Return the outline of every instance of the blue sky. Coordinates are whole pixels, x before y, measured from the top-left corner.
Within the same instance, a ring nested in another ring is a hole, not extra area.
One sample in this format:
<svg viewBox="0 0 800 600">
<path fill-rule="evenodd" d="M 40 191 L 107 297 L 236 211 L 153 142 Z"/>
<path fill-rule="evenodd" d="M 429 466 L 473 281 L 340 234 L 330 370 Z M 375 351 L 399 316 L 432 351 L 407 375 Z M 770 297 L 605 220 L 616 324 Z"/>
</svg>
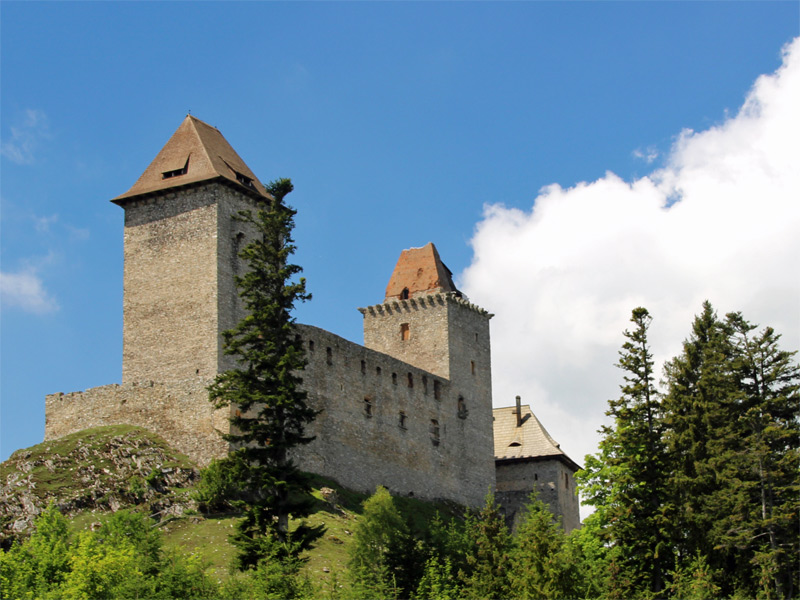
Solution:
<svg viewBox="0 0 800 600">
<path fill-rule="evenodd" d="M 705 217 L 689 217 L 679 225 L 632 223 L 656 245 L 671 246 L 638 269 L 618 270 L 649 251 L 612 246 L 613 239 L 635 237 L 617 227 L 649 201 L 662 216 L 689 186 L 669 184 L 726 161 L 727 131 L 739 140 L 758 129 L 761 112 L 741 126 L 742 107 L 759 77 L 782 69 L 782 49 L 800 34 L 800 3 L 760 2 L 247 3 L 1 3 L 0 86 L 2 306 L 0 458 L 43 440 L 45 393 L 74 391 L 121 381 L 123 211 L 108 201 L 130 188 L 188 112 L 217 127 L 262 180 L 291 177 L 295 184 L 297 262 L 303 266 L 314 299 L 298 311 L 298 319 L 361 342 L 361 318 L 355 307 L 379 303 L 400 250 L 432 241 L 471 298 L 497 314 L 493 327 L 495 406 L 508 405 L 519 392 L 567 452 L 580 462 L 593 447 L 607 399 L 616 394 L 619 375 L 613 366 L 632 307 L 653 305 L 661 361 L 677 351 L 703 298 L 784 332 L 787 349 L 798 348 L 798 301 L 795 248 L 776 243 L 761 263 L 782 268 L 786 285 L 756 269 L 747 288 L 732 285 L 735 255 L 716 252 L 741 236 L 749 244 L 747 221 L 731 221 L 726 235 L 709 233 L 707 245 L 692 246 L 693 257 L 678 262 L 684 245 L 670 227 L 704 239 Z M 791 205 L 765 206 L 757 193 L 749 204 L 764 232 L 799 223 Z M 797 89 L 788 85 L 763 92 L 760 102 L 772 106 Z M 615 201 L 654 182 L 659 191 L 622 207 Z M 797 145 L 777 146 L 774 155 L 799 159 Z M 640 280 L 670 282 L 672 294 Z M 800 196 L 795 179 L 779 184 Z M 696 193 L 717 198 L 713 186 Z M 577 303 L 558 302 L 562 292 Z M 784 127 L 800 134 L 795 120 Z"/>
</svg>

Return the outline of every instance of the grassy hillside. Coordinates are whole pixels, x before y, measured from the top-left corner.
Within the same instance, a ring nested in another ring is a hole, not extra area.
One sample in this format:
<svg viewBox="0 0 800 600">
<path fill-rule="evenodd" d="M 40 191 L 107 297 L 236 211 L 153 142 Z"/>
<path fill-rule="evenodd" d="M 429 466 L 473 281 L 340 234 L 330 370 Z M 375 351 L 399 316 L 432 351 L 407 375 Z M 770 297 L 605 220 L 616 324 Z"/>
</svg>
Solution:
<svg viewBox="0 0 800 600">
<path fill-rule="evenodd" d="M 142 428 L 127 426 L 112 426 L 91 429 L 16 452 L 0 467 L 0 482 L 3 486 L 0 498 L 0 517 L 3 521 L 6 542 L 25 535 L 36 514 L 51 502 L 55 502 L 64 513 L 70 515 L 74 530 L 93 528 L 111 513 L 122 508 L 132 508 L 154 517 L 154 522 L 164 533 L 166 547 L 188 554 L 196 554 L 206 563 L 213 574 L 220 580 L 228 576 L 228 568 L 235 551 L 228 540 L 239 518 L 237 514 L 200 515 L 191 497 L 192 485 L 197 482 L 198 470 L 189 459 L 171 449 L 161 438 Z M 345 571 L 348 548 L 362 511 L 362 503 L 368 496 L 343 488 L 331 480 L 314 476 L 313 492 L 317 501 L 308 522 L 312 525 L 325 524 L 326 532 L 312 551 L 304 568 L 314 582 L 326 586 L 337 575 L 341 578 Z M 461 515 L 464 509 L 454 504 L 425 502 L 411 498 L 396 498 L 397 507 L 408 517 L 412 529 L 423 531 L 437 512 L 447 515 Z"/>
</svg>

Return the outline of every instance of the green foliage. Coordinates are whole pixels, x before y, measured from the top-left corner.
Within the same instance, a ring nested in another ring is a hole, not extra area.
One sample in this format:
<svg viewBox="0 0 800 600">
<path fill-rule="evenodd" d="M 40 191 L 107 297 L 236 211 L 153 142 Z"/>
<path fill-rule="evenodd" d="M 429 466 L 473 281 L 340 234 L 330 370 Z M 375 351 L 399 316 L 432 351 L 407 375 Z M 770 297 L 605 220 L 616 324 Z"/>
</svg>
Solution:
<svg viewBox="0 0 800 600">
<path fill-rule="evenodd" d="M 526 508 L 524 519 L 515 534 L 510 555 L 510 568 L 509 579 L 513 597 L 526 598 L 530 597 L 543 598 L 576 598 L 581 590 L 581 579 L 574 547 L 567 545 L 566 536 L 559 523 L 554 522 L 553 516 L 544 503 L 537 499 L 534 492 Z"/>
<path fill-rule="evenodd" d="M 25 542 L 0 555 L 0 581 L 3 598 L 101 599 L 132 598 L 166 599 L 179 597 L 208 598 L 217 597 L 217 589 L 205 574 L 203 565 L 191 558 L 186 559 L 176 554 L 162 552 L 161 533 L 152 528 L 146 517 L 125 511 L 116 512 L 97 532 L 81 532 L 75 540 L 70 539 L 67 520 L 52 506 L 37 519 L 35 533 Z"/>
<path fill-rule="evenodd" d="M 303 278 L 294 279 L 302 269 L 288 261 L 295 249 L 291 235 L 295 211 L 282 201 L 293 188 L 289 179 L 281 179 L 266 186 L 275 200 L 254 215 L 251 211 L 242 211 L 237 218 L 254 236 L 238 255 L 248 264 L 247 272 L 235 278 L 247 315 L 232 329 L 224 332 L 224 352 L 237 360 L 237 367 L 218 375 L 209 389 L 211 402 L 217 407 L 234 406 L 230 433 L 224 436 L 235 448 L 235 459 L 248 465 L 238 485 L 246 494 L 245 518 L 238 524 L 233 542 L 239 550 L 238 565 L 243 569 L 256 566 L 268 548 L 279 547 L 296 557 L 322 535 L 322 530 L 301 524 L 289 533 L 289 516 L 304 518 L 309 514 L 313 503 L 308 477 L 300 471 L 289 457 L 289 451 L 313 440 L 305 434 L 305 427 L 317 414 L 307 404 L 300 374 L 306 365 L 304 348 L 294 329 L 294 320 L 291 314 L 295 304 L 309 299 Z"/>
<path fill-rule="evenodd" d="M 209 465 L 200 471 L 200 478 L 193 491 L 192 498 L 197 501 L 200 510 L 206 513 L 223 511 L 228 510 L 236 506 L 242 497 L 241 482 L 244 480 L 247 466 L 238 454 L 221 459 L 213 459 Z"/>
<path fill-rule="evenodd" d="M 672 573 L 672 581 L 669 590 L 674 597 L 689 600 L 708 600 L 719 597 L 720 587 L 714 583 L 711 569 L 704 556 L 697 554 L 686 566 L 676 568 Z"/>
<path fill-rule="evenodd" d="M 465 593 L 468 597 L 488 599 L 503 599 L 512 596 L 509 579 L 511 539 L 502 514 L 495 502 L 493 493 L 488 493 L 484 507 L 477 515 L 468 515 L 465 526 L 467 539 L 466 570 L 460 574 Z"/>
<path fill-rule="evenodd" d="M 442 560 L 434 554 L 427 561 L 414 597 L 420 600 L 457 600 L 462 597 L 460 589 L 456 581 L 456 575 L 450 558 L 446 557 Z"/>
<path fill-rule="evenodd" d="M 620 399 L 610 400 L 607 415 L 613 419 L 612 424 L 601 429 L 603 435 L 597 456 L 587 456 L 584 469 L 577 476 L 586 503 L 596 507 L 596 532 L 614 549 L 613 564 L 618 573 L 610 583 L 615 586 L 624 585 L 619 594 L 659 594 L 664 586 L 666 573 L 672 561 L 670 544 L 665 533 L 666 522 L 664 514 L 667 492 L 664 481 L 666 472 L 663 417 L 658 393 L 654 386 L 653 363 L 647 333 L 652 320 L 647 310 L 640 307 L 632 311 L 631 321 L 636 327 L 622 334 L 627 338 L 620 351 L 618 367 L 624 372 Z"/>
<path fill-rule="evenodd" d="M 354 597 L 365 597 L 396 598 L 402 596 L 402 589 L 398 588 L 398 579 L 402 578 L 401 572 L 404 562 L 403 549 L 408 547 L 409 534 L 407 526 L 388 491 L 380 485 L 374 494 L 364 502 L 362 518 L 355 529 L 348 563 Z"/>
</svg>

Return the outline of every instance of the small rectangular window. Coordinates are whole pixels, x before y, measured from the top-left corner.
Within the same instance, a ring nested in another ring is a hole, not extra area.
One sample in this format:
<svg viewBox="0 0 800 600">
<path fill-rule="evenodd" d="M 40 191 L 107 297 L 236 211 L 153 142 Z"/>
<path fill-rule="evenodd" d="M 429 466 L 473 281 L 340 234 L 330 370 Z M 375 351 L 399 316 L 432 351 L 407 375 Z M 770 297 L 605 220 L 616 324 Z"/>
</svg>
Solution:
<svg viewBox="0 0 800 600">
<path fill-rule="evenodd" d="M 407 429 L 406 424 L 407 415 L 402 411 L 401 410 L 399 413 L 399 427 L 404 430 Z"/>
<path fill-rule="evenodd" d="M 326 361 L 327 365 L 332 365 L 332 350 L 329 346 L 326 349 Z"/>
<path fill-rule="evenodd" d="M 439 424 L 436 419 L 432 419 L 430 427 L 431 440 L 434 446 L 438 446 L 440 442 L 440 433 Z"/>
<path fill-rule="evenodd" d="M 412 373 L 408 373 L 407 376 L 407 384 L 409 388 L 413 388 L 413 375 Z"/>
<path fill-rule="evenodd" d="M 361 372 L 362 374 L 366 374 L 366 362 L 365 360 L 361 360 Z"/>
<path fill-rule="evenodd" d="M 475 361 L 470 361 L 471 374 L 474 375 L 475 375 L 476 371 L 476 368 Z"/>
<path fill-rule="evenodd" d="M 370 418 L 373 416 L 373 407 L 371 399 L 368 397 L 364 397 L 364 413 L 365 417 Z"/>
<path fill-rule="evenodd" d="M 409 324 L 407 323 L 402 323 L 400 327 L 402 328 L 400 329 L 401 335 L 401 340 L 404 341 L 408 341 L 410 338 L 410 333 Z"/>
<path fill-rule="evenodd" d="M 397 375 L 396 373 L 392 373 L 392 384 L 397 385 Z"/>
<path fill-rule="evenodd" d="M 428 392 L 428 381 L 427 376 L 423 375 L 422 379 L 423 392 L 426 396 Z"/>
<path fill-rule="evenodd" d="M 439 381 L 438 380 L 434 380 L 433 389 L 434 387 L 434 397 L 437 401 L 441 399 L 441 385 Z"/>
</svg>

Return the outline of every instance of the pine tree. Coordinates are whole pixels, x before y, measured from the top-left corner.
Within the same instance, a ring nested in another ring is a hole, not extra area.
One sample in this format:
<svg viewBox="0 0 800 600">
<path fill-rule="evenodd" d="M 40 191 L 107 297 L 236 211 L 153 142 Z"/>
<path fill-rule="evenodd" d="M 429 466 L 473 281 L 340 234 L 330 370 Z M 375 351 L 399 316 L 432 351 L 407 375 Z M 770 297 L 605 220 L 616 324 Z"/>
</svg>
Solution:
<svg viewBox="0 0 800 600">
<path fill-rule="evenodd" d="M 666 471 L 664 460 L 665 450 L 662 439 L 663 425 L 659 396 L 654 386 L 653 359 L 646 334 L 652 320 L 647 310 L 641 307 L 633 310 L 631 320 L 635 329 L 622 333 L 627 339 L 619 353 L 620 358 L 617 366 L 625 372 L 620 398 L 610 401 L 606 414 L 614 421 L 600 430 L 603 435 L 598 456 L 586 458 L 586 467 L 578 476 L 587 503 L 597 507 L 601 534 L 613 548 L 614 568 L 619 571 L 611 583 L 622 588 L 617 591 L 622 595 L 657 595 L 664 589 L 666 573 L 672 562 L 663 513 L 666 495 L 664 482 Z"/>
<path fill-rule="evenodd" d="M 795 353 L 779 349 L 780 336 L 769 326 L 759 333 L 754 333 L 756 327 L 745 320 L 740 313 L 731 313 L 726 316 L 735 349 L 735 369 L 743 395 L 738 425 L 743 451 L 726 466 L 731 480 L 736 481 L 736 490 L 729 493 L 736 503 L 720 521 L 719 544 L 724 547 L 744 549 L 755 570 L 752 593 L 760 592 L 769 597 L 784 598 L 792 597 L 794 588 L 798 585 L 798 532 L 800 528 L 800 496 L 798 492 L 798 473 L 800 469 L 800 424 L 797 417 L 800 412 L 800 369 L 794 359 Z"/>
<path fill-rule="evenodd" d="M 398 584 L 403 577 L 401 571 L 403 564 L 403 550 L 409 536 L 407 525 L 397 509 L 391 496 L 385 488 L 378 486 L 375 493 L 364 502 L 364 510 L 361 521 L 355 529 L 353 543 L 350 548 L 349 566 L 352 579 L 352 591 L 357 597 L 374 598 L 394 598 L 407 596 Z"/>
<path fill-rule="evenodd" d="M 513 538 L 513 546 L 510 552 L 510 570 L 509 575 L 512 598 L 577 598 L 581 592 L 580 577 L 577 571 L 578 565 L 567 544 L 567 537 L 559 523 L 553 520 L 553 515 L 544 503 L 539 500 L 534 493 L 525 509 L 524 517 Z"/>
<path fill-rule="evenodd" d="M 509 570 L 510 566 L 509 553 L 511 546 L 511 539 L 504 518 L 494 500 L 494 495 L 489 493 L 484 506 L 477 515 L 468 515 L 465 528 L 467 539 L 466 571 L 460 574 L 466 597 L 492 600 L 510 598 Z"/>
<path fill-rule="evenodd" d="M 254 567 L 264 555 L 296 557 L 322 535 L 322 530 L 302 524 L 290 532 L 289 517 L 302 518 L 309 514 L 313 502 L 308 477 L 299 470 L 289 454 L 292 450 L 314 440 L 305 433 L 305 426 L 315 418 L 316 412 L 308 405 L 300 374 L 306 365 L 304 348 L 294 329 L 291 313 L 296 303 L 309 300 L 304 278 L 294 279 L 303 270 L 288 261 L 295 249 L 292 237 L 295 211 L 284 203 L 284 197 L 294 189 L 289 179 L 280 179 L 266 187 L 275 200 L 255 214 L 250 211 L 241 211 L 237 218 L 256 234 L 238 255 L 247 263 L 248 271 L 235 279 L 247 314 L 233 329 L 223 333 L 225 354 L 235 357 L 238 366 L 219 375 L 209 388 L 210 399 L 216 408 L 232 406 L 231 432 L 223 437 L 232 444 L 235 454 L 248 466 L 240 486 L 246 493 L 245 515 L 232 539 L 239 551 L 236 564 L 242 569 Z"/>
<path fill-rule="evenodd" d="M 691 337 L 683 343 L 683 353 L 665 365 L 667 391 L 664 400 L 666 430 L 665 437 L 668 447 L 671 474 L 668 481 L 671 492 L 667 513 L 670 521 L 680 569 L 692 561 L 705 560 L 711 575 L 726 578 L 721 592 L 728 595 L 741 587 L 741 579 L 744 574 L 741 555 L 734 547 L 722 552 L 718 547 L 720 522 L 736 503 L 734 495 L 741 491 L 729 470 L 743 450 L 739 427 L 742 395 L 733 364 L 735 349 L 731 341 L 731 329 L 718 318 L 710 302 L 705 302 L 701 313 L 694 318 Z"/>
</svg>

